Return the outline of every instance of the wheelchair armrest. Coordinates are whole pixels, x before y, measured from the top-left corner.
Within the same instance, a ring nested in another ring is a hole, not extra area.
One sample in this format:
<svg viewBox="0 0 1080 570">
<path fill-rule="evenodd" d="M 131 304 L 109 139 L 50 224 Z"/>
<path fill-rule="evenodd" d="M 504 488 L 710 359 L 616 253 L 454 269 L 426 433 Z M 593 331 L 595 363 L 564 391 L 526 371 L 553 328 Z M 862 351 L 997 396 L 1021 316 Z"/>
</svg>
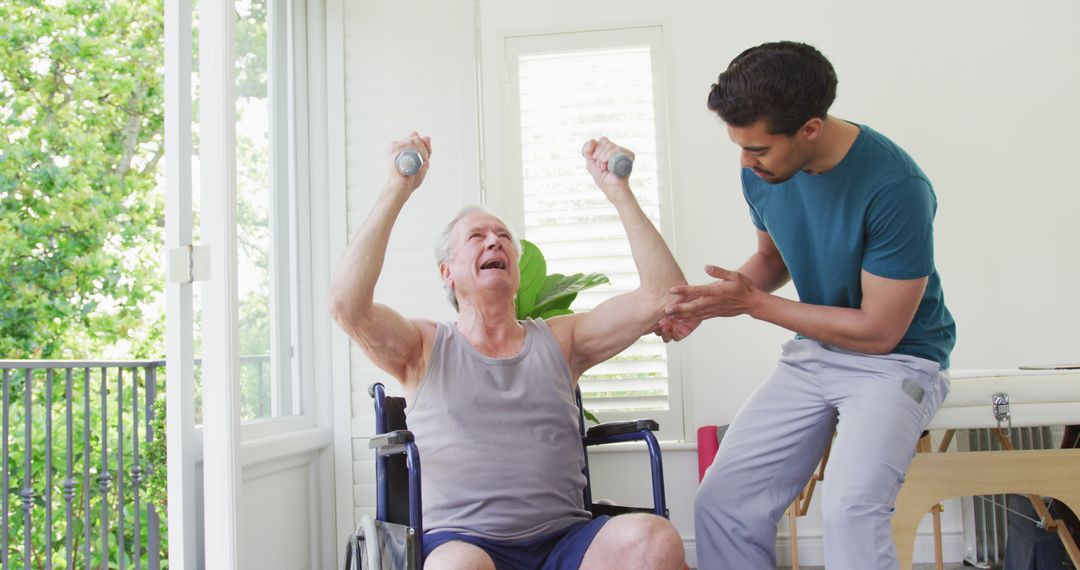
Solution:
<svg viewBox="0 0 1080 570">
<path fill-rule="evenodd" d="M 648 450 L 652 475 L 654 508 L 650 511 L 659 516 L 668 517 L 664 488 L 662 460 L 659 444 L 653 432 L 659 429 L 658 423 L 650 419 L 640 419 L 628 421 L 607 423 L 590 428 L 583 439 L 585 447 L 610 443 L 637 441 L 644 441 Z M 597 503 L 592 503 L 591 508 L 597 508 Z M 592 502 L 587 494 L 586 501 Z M 614 515 L 619 512 L 609 511 Z M 601 511 L 607 507 L 600 507 Z M 605 509 L 604 513 L 610 512 Z"/>
<path fill-rule="evenodd" d="M 369 439 L 369 449 L 376 449 L 379 455 L 391 455 L 403 452 L 406 444 L 415 442 L 415 438 L 411 431 L 405 430 L 397 430 L 389 432 L 375 435 Z"/>
<path fill-rule="evenodd" d="M 638 419 L 618 422 L 610 422 L 591 427 L 586 433 L 586 437 L 592 439 L 638 432 L 643 430 L 650 431 L 658 431 L 659 427 L 658 423 L 651 419 Z"/>
</svg>

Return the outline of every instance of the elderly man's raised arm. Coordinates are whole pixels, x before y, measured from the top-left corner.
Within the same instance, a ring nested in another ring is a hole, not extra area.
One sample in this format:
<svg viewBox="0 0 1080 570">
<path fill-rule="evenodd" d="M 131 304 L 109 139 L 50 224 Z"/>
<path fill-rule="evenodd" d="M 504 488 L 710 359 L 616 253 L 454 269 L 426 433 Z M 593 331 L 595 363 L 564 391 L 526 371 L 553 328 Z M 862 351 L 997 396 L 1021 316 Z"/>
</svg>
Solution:
<svg viewBox="0 0 1080 570">
<path fill-rule="evenodd" d="M 583 150 L 586 160 L 586 166 L 596 183 L 615 207 L 628 237 L 640 283 L 637 289 L 605 301 L 591 311 L 552 319 L 552 330 L 568 329 L 569 335 L 568 360 L 575 378 L 593 366 L 619 353 L 642 336 L 652 331 L 664 313 L 665 306 L 677 300 L 677 296 L 670 293 L 670 287 L 687 283 L 663 237 L 642 210 L 630 189 L 628 179 L 617 176 L 606 168 L 608 159 L 618 153 L 623 153 L 632 158 L 633 154 L 626 149 L 619 147 L 604 137 L 597 141 L 589 141 Z M 561 339 L 568 338 L 557 333 Z"/>
<path fill-rule="evenodd" d="M 390 144 L 390 163 L 400 151 L 410 148 L 419 151 L 425 163 L 418 173 L 412 176 L 401 175 L 391 163 L 388 181 L 368 217 L 352 240 L 331 281 L 328 303 L 329 312 L 342 329 L 354 339 L 375 364 L 395 377 L 407 388 L 416 383 L 423 369 L 425 337 L 433 337 L 434 324 L 427 321 L 414 321 L 405 318 L 391 308 L 374 302 L 374 289 L 382 268 L 391 231 L 403 206 L 425 177 L 431 148 L 429 137 L 422 138 L 414 132 L 410 137 Z"/>
</svg>

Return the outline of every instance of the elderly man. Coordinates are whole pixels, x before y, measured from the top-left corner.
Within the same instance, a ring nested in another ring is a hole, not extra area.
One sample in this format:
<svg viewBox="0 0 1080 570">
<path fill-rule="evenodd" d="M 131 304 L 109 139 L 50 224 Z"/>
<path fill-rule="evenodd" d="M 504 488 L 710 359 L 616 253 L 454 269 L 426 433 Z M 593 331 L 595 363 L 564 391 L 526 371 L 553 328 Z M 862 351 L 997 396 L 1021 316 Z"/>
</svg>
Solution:
<svg viewBox="0 0 1080 570">
<path fill-rule="evenodd" d="M 390 146 L 390 158 L 407 149 L 418 151 L 424 164 L 415 176 L 403 176 L 394 168 L 370 215 L 353 240 L 334 277 L 330 293 L 330 314 L 378 366 L 396 378 L 405 390 L 407 419 L 423 456 L 425 568 L 683 568 L 683 548 L 676 530 L 665 518 L 643 514 L 593 518 L 583 507 L 584 468 L 574 394 L 581 373 L 618 353 L 655 327 L 666 306 L 677 299 L 668 290 L 686 281 L 660 235 L 641 210 L 625 180 L 607 171 L 607 160 L 617 152 L 630 153 L 607 140 L 589 141 L 583 150 L 587 170 L 617 210 L 628 235 L 641 287 L 606 301 L 591 311 L 544 320 L 516 320 L 514 301 L 519 285 L 518 247 L 508 227 L 496 217 L 479 208 L 466 208 L 448 224 L 437 252 L 440 275 L 459 314 L 456 323 L 405 318 L 391 308 L 375 303 L 373 297 L 393 223 L 407 200 L 422 183 L 430 164 L 431 140 L 414 133 Z"/>
</svg>

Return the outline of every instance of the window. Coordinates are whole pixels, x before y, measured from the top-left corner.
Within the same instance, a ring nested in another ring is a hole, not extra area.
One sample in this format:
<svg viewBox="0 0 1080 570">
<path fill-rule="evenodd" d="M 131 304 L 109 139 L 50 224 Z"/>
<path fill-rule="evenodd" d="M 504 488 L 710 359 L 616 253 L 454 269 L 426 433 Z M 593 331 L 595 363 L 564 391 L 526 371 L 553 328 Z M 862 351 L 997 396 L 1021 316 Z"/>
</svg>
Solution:
<svg viewBox="0 0 1080 570">
<path fill-rule="evenodd" d="M 288 132 L 288 49 L 293 43 L 288 40 L 287 12 L 288 4 L 279 0 L 244 0 L 237 2 L 236 47 L 236 132 L 238 273 L 241 394 L 241 417 L 246 420 L 301 414 L 300 382 L 295 365 L 295 287 L 294 278 L 296 239 L 294 198 L 290 175 Z"/>
<path fill-rule="evenodd" d="M 297 11 L 290 12 L 290 4 L 282 0 L 240 0 L 235 3 L 235 140 L 238 330 L 240 389 L 240 418 L 245 422 L 304 415 L 305 393 L 310 391 L 300 367 L 300 317 L 301 289 L 298 250 L 306 246 L 297 206 L 304 188 L 298 187 L 297 143 L 289 137 L 304 127 L 302 115 L 306 111 L 290 87 L 303 80 L 305 45 L 295 37 Z M 198 131 L 199 71 L 197 54 L 192 63 L 193 105 L 193 176 L 195 220 L 199 220 L 199 146 Z M 196 423 L 202 422 L 201 315 L 195 318 L 196 365 L 195 369 Z M 196 283 L 194 307 L 201 314 L 200 290 Z M 197 1 L 192 26 L 198 30 Z M 262 433 L 268 430 L 260 427 L 247 433 Z M 196 243 L 200 231 L 195 227 Z"/>
<path fill-rule="evenodd" d="M 507 38 L 507 58 L 510 68 L 512 123 L 520 151 L 515 158 L 520 158 L 520 188 L 525 238 L 537 244 L 547 259 L 549 273 L 599 272 L 608 275 L 610 284 L 580 293 L 572 308 L 577 311 L 589 310 L 608 298 L 638 287 L 638 277 L 624 230 L 616 212 L 583 168 L 580 148 L 587 139 L 606 136 L 636 153 L 631 186 L 642 208 L 662 233 L 665 224 L 661 148 L 663 122 L 661 113 L 659 71 L 660 28 L 651 28 Z M 587 409 L 608 417 L 671 411 L 676 390 L 670 373 L 667 347 L 654 335 L 648 335 L 609 361 L 591 368 L 579 382 Z"/>
</svg>

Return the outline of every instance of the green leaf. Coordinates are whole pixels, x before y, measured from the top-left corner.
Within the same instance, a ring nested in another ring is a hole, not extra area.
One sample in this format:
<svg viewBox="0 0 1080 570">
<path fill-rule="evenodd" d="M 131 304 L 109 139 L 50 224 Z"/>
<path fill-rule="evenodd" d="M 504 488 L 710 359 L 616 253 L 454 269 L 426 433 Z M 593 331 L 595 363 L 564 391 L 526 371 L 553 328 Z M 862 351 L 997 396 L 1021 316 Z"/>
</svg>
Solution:
<svg viewBox="0 0 1080 570">
<path fill-rule="evenodd" d="M 522 251 L 519 261 L 520 283 L 516 298 L 517 318 L 522 319 L 533 315 L 537 295 L 544 283 L 547 270 L 546 262 L 542 253 L 534 243 L 521 239 Z"/>
<path fill-rule="evenodd" d="M 608 282 L 608 278 L 604 275 L 596 273 L 585 274 L 579 273 L 567 276 L 557 273 L 546 276 L 546 262 L 540 250 L 534 243 L 522 239 L 522 254 L 519 264 L 521 276 L 519 290 L 516 298 L 517 318 L 548 318 L 544 315 L 554 316 L 573 313 L 569 308 L 579 292 Z"/>
<path fill-rule="evenodd" d="M 534 307 L 534 314 L 541 303 L 542 298 L 547 302 L 552 300 L 553 294 L 556 290 L 564 285 L 567 278 L 564 274 L 555 273 L 546 276 L 540 289 L 537 293 L 537 303 Z M 568 308 L 570 304 L 565 304 L 562 308 Z M 548 308 L 554 307 L 554 305 Z"/>
<path fill-rule="evenodd" d="M 568 308 L 579 292 L 609 282 L 607 276 L 596 273 L 584 274 L 579 273 L 567 276 L 554 274 L 549 277 L 543 291 L 544 295 L 538 295 L 535 304 L 534 313 L 545 311 L 552 308 Z"/>
<path fill-rule="evenodd" d="M 544 303 L 543 306 L 539 306 L 534 309 L 535 312 L 546 312 L 553 309 L 565 309 L 569 310 L 570 306 L 577 297 L 577 293 L 572 293 L 568 295 L 562 295 L 549 302 Z"/>
<path fill-rule="evenodd" d="M 573 311 L 567 308 L 555 308 L 545 311 L 538 316 L 542 319 L 547 319 L 558 316 L 564 315 L 573 314 Z"/>
</svg>

